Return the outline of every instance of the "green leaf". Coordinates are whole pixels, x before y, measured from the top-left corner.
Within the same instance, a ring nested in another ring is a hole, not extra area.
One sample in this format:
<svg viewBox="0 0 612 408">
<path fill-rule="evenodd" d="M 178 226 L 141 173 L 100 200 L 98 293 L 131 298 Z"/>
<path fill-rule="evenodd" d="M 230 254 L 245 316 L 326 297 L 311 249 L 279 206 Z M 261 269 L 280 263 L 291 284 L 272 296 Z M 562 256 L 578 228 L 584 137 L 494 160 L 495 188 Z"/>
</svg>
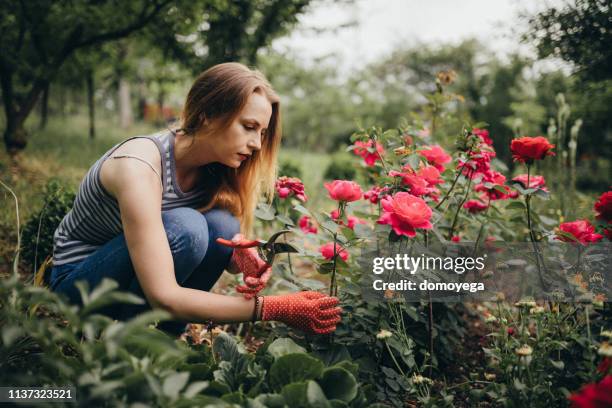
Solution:
<svg viewBox="0 0 612 408">
<path fill-rule="evenodd" d="M 324 367 L 322 362 L 306 354 L 300 353 L 292 353 L 280 357 L 271 365 L 269 374 L 270 380 L 270 384 L 273 389 L 278 391 L 285 385 L 290 383 L 309 380 L 319 378 L 322 372 Z"/>
<path fill-rule="evenodd" d="M 289 384 L 284 387 L 281 392 L 288 406 L 294 408 L 329 408 L 330 404 L 319 385 L 313 381 L 309 381 L 307 382 L 301 382 Z"/>
<path fill-rule="evenodd" d="M 178 372 L 167 377 L 164 381 L 162 387 L 162 393 L 172 399 L 177 398 L 180 391 L 184 388 L 188 381 L 189 377 L 189 372 Z"/>
<path fill-rule="evenodd" d="M 562 361 L 556 361 L 551 359 L 550 361 L 553 366 L 554 367 L 559 370 L 563 370 L 564 368 L 564 362 Z"/>
<path fill-rule="evenodd" d="M 254 210 L 254 215 L 258 218 L 266 221 L 270 221 L 274 220 L 275 216 L 274 211 L 271 206 L 261 203 L 256 206 L 258 207 Z"/>
<path fill-rule="evenodd" d="M 526 207 L 523 201 L 513 201 L 506 205 L 506 209 L 516 209 L 525 210 L 526 208 Z"/>
<path fill-rule="evenodd" d="M 278 214 L 277 216 L 276 214 L 276 219 L 283 223 L 283 224 L 291 226 L 295 226 L 294 222 L 288 217 L 284 215 Z"/>
<path fill-rule="evenodd" d="M 306 353 L 306 350 L 302 347 L 296 344 L 292 339 L 288 338 L 278 338 L 271 343 L 268 347 L 267 352 L 271 354 L 275 359 L 275 360 L 285 355 L 295 353 Z"/>
<path fill-rule="evenodd" d="M 321 222 L 321 226 L 326 229 L 332 233 L 338 233 L 339 229 L 339 227 L 337 223 L 333 221 L 329 220 L 322 223 Z"/>
<path fill-rule="evenodd" d="M 340 367 L 332 367 L 324 370 L 322 377 L 319 381 L 319 383 L 323 389 L 325 394 L 328 399 L 338 399 L 347 402 L 347 403 L 354 399 L 357 394 L 358 388 L 356 379 L 350 372 Z"/>
<path fill-rule="evenodd" d="M 312 215 L 308 209 L 299 204 L 297 204 L 292 208 L 295 210 L 305 215 L 312 216 Z"/>
<path fill-rule="evenodd" d="M 198 394 L 209 386 L 209 381 L 198 381 L 190 384 L 183 393 L 184 397 L 188 398 L 192 398 L 196 395 Z"/>
</svg>

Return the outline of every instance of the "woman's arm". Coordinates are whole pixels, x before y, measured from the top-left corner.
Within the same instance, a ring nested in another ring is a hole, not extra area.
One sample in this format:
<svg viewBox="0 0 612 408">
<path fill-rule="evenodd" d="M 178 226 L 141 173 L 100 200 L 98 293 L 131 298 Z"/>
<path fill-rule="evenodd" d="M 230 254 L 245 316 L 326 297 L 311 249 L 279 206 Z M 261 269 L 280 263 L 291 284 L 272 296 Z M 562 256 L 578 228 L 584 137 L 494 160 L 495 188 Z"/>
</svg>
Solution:
<svg viewBox="0 0 612 408">
<path fill-rule="evenodd" d="M 118 199 L 124 232 L 129 253 L 138 279 L 148 301 L 152 306 L 167 310 L 175 317 L 187 321 L 200 322 L 210 319 L 217 322 L 226 322 L 249 321 L 252 316 L 255 300 L 216 294 L 194 289 L 181 287 L 176 281 L 172 256 L 161 216 L 161 188 L 156 174 L 145 164 L 137 160 L 116 160 L 106 173 L 105 188 Z"/>
</svg>

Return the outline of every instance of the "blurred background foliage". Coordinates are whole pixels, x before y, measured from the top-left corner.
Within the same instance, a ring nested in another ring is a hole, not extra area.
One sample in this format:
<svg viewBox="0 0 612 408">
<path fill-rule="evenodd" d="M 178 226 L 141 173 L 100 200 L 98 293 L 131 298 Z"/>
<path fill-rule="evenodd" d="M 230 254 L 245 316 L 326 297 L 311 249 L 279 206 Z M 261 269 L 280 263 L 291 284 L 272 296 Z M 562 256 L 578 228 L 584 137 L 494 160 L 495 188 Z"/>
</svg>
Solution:
<svg viewBox="0 0 612 408">
<path fill-rule="evenodd" d="M 281 170 L 302 176 L 315 201 L 324 178 L 351 177 L 353 164 L 345 160 L 352 132 L 375 125 L 385 128 L 398 127 L 406 118 L 427 117 L 427 98 L 435 89 L 434 79 L 439 71 L 455 71 L 457 80 L 448 88 L 456 97 L 448 107 L 455 121 L 443 121 L 448 128 L 436 129 L 431 141 L 449 149 L 462 121 L 487 122 L 499 160 L 513 170 L 508 141 L 518 135 L 547 135 L 559 122 L 559 94 L 563 94 L 568 129 L 580 119 L 577 153 L 577 187 L 587 194 L 609 189 L 612 130 L 610 115 L 612 92 L 610 73 L 610 2 L 598 0 L 579 0 L 523 17 L 528 27 L 522 38 L 538 52 L 534 58 L 516 54 L 502 60 L 476 38 L 450 44 L 400 46 L 385 57 L 348 74 L 341 73 L 331 59 L 323 59 L 315 64 L 303 64 L 298 54 L 274 51 L 270 44 L 297 29 L 299 18 L 316 7 L 331 5 L 327 0 L 229 0 L 100 2 L 39 0 L 32 2 L 7 1 L 0 4 L 0 89 L 2 93 L 0 122 L 6 147 L 0 153 L 0 175 L 21 194 L 23 216 L 39 211 L 44 185 L 51 174 L 76 187 L 89 166 L 108 148 L 121 139 L 165 128 L 178 119 L 186 93 L 198 72 L 223 61 L 240 61 L 263 71 L 282 97 L 284 130 Z M 533 64 L 553 58 L 565 60 L 570 69 L 558 68 L 537 71 Z M 346 0 L 342 2 L 348 10 L 354 2 Z M 3 212 L 4 221 L 15 216 Z"/>
</svg>

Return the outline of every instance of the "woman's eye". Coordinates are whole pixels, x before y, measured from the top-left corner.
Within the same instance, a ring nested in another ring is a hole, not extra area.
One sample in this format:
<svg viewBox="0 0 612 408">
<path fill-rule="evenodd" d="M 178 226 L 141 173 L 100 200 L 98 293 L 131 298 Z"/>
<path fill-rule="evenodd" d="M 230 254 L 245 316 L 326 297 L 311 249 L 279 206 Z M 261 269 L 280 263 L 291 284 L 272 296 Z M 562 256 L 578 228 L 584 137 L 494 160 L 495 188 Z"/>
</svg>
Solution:
<svg viewBox="0 0 612 408">
<path fill-rule="evenodd" d="M 244 125 L 244 128 L 248 130 L 255 130 L 255 127 L 247 125 Z"/>
</svg>

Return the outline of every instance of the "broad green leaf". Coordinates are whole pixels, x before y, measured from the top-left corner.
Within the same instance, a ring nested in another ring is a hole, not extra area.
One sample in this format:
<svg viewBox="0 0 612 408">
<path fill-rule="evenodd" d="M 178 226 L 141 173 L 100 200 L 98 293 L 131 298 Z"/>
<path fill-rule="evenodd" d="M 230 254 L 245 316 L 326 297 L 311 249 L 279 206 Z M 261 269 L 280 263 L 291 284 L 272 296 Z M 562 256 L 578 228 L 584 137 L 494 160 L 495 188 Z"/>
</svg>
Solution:
<svg viewBox="0 0 612 408">
<path fill-rule="evenodd" d="M 306 350 L 302 347 L 296 344 L 292 339 L 288 338 L 278 338 L 271 343 L 268 347 L 267 351 L 276 359 L 285 355 L 295 353 L 306 353 Z"/>
<path fill-rule="evenodd" d="M 162 390 L 163 393 L 172 400 L 177 398 L 180 391 L 184 388 L 187 383 L 189 379 L 189 372 L 178 372 L 169 376 L 163 381 Z"/>
<path fill-rule="evenodd" d="M 309 380 L 319 378 L 322 372 L 324 367 L 322 362 L 306 354 L 300 353 L 292 353 L 280 357 L 274 362 L 270 368 L 270 386 L 275 390 L 280 390 L 284 385 L 296 382 Z"/>
<path fill-rule="evenodd" d="M 319 383 L 323 389 L 325 394 L 328 399 L 338 399 L 349 403 L 357 394 L 358 388 L 356 379 L 350 372 L 340 367 L 332 367 L 324 370 L 322 377 L 319 381 Z"/>
</svg>

